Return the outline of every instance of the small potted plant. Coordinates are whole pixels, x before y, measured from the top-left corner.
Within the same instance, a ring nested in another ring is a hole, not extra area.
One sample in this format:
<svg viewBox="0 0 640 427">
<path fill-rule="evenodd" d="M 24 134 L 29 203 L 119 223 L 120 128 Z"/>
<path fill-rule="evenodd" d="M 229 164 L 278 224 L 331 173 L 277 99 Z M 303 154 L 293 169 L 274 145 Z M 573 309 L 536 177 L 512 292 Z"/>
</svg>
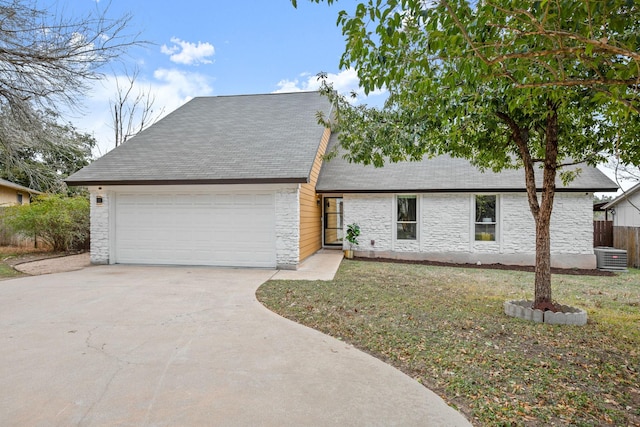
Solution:
<svg viewBox="0 0 640 427">
<path fill-rule="evenodd" d="M 353 250 L 354 246 L 359 245 L 358 237 L 360 234 L 360 228 L 358 224 L 352 223 L 347 226 L 346 238 L 349 243 L 349 249 L 344 251 L 346 258 L 351 259 L 353 258 L 354 254 Z"/>
</svg>

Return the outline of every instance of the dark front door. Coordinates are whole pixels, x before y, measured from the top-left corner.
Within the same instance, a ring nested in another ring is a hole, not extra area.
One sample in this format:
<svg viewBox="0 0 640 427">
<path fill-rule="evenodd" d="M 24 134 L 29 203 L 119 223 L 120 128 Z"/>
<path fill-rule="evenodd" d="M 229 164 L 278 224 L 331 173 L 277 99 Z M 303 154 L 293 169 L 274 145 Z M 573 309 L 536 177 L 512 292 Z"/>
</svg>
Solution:
<svg viewBox="0 0 640 427">
<path fill-rule="evenodd" d="M 341 197 L 324 197 L 324 245 L 342 245 L 343 239 L 343 201 Z"/>
</svg>

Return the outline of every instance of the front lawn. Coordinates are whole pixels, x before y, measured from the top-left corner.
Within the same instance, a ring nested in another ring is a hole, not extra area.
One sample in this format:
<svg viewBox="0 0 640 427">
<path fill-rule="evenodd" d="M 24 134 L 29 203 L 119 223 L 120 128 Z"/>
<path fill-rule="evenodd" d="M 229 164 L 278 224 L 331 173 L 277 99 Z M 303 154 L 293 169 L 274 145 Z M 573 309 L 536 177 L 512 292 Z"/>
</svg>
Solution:
<svg viewBox="0 0 640 427">
<path fill-rule="evenodd" d="M 640 270 L 609 277 L 553 275 L 554 298 L 559 302 L 588 310 L 589 324 L 583 327 L 536 324 L 503 315 L 502 303 L 508 299 L 533 299 L 533 273 L 515 271 L 485 270 L 361 261 L 343 261 L 334 281 L 269 281 L 257 291 L 258 299 L 270 309 L 286 317 L 343 340 L 395 366 L 440 395 L 449 403 L 460 410 L 476 425 L 512 424 L 517 425 L 567 424 L 582 425 L 640 425 Z"/>
</svg>

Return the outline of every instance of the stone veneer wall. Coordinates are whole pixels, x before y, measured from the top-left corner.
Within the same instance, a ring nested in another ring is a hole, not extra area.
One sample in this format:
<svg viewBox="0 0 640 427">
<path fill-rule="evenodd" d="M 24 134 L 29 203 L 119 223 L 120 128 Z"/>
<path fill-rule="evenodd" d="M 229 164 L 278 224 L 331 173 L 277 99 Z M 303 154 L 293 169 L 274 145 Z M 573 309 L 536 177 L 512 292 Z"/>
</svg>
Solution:
<svg viewBox="0 0 640 427">
<path fill-rule="evenodd" d="M 358 223 L 361 228 L 361 234 L 358 239 L 360 243 L 358 249 L 383 250 L 390 250 L 393 246 L 392 209 L 392 196 L 385 194 L 375 194 L 357 195 L 345 194 L 343 197 L 343 204 L 344 208 L 343 219 L 345 230 L 347 225 L 354 223 Z M 349 244 L 345 239 L 343 242 L 343 248 L 348 250 Z"/>
<path fill-rule="evenodd" d="M 431 194 L 422 196 L 420 205 L 422 212 L 420 226 L 424 231 L 422 235 L 421 247 L 423 252 L 460 252 L 469 251 L 472 237 L 471 222 L 472 196 L 467 194 Z"/>
<path fill-rule="evenodd" d="M 593 195 L 589 193 L 556 193 L 551 221 L 551 254 L 593 254 Z M 525 194 L 501 194 L 501 214 L 503 233 L 503 253 L 535 253 L 535 224 Z"/>
<path fill-rule="evenodd" d="M 94 264 L 109 264 L 109 222 L 110 194 L 103 192 L 97 192 L 93 189 L 90 189 L 90 250 L 91 262 Z M 97 195 L 102 196 L 103 200 L 102 205 L 98 206 L 95 199 Z"/>
<path fill-rule="evenodd" d="M 300 220 L 299 188 L 284 188 L 276 191 L 275 198 L 275 215 L 276 255 L 276 263 L 278 269 L 296 269 L 299 262 Z"/>
<path fill-rule="evenodd" d="M 496 242 L 475 242 L 474 237 L 474 194 L 418 194 L 418 239 L 414 241 L 395 241 L 395 194 L 344 194 L 344 216 L 345 226 L 354 222 L 361 226 L 360 244 L 358 250 L 361 256 L 425 259 L 453 262 L 470 262 L 524 264 L 533 264 L 535 253 L 535 228 L 525 192 L 500 194 L 498 198 L 498 237 Z M 557 193 L 552 216 L 551 233 L 552 262 L 555 266 L 567 267 L 594 268 L 592 209 L 592 193 Z"/>
<path fill-rule="evenodd" d="M 561 193 L 556 195 L 554 202 L 554 210 L 552 215 L 551 230 L 552 241 L 551 242 L 551 249 L 552 253 L 574 254 L 593 254 L 593 193 Z"/>
</svg>

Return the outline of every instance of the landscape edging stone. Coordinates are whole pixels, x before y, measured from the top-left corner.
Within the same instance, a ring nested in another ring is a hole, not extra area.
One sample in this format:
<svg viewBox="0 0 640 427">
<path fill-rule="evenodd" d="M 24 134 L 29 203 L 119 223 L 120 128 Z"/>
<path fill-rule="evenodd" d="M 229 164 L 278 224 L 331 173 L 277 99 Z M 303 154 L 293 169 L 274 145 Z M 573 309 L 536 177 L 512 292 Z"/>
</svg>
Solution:
<svg viewBox="0 0 640 427">
<path fill-rule="evenodd" d="M 533 309 L 533 302 L 525 300 L 513 300 L 504 302 L 504 310 L 506 315 L 538 323 L 543 323 L 559 325 L 571 325 L 582 326 L 587 323 L 587 315 L 586 311 L 581 309 L 564 305 L 556 306 L 561 310 L 556 312 Z"/>
</svg>

